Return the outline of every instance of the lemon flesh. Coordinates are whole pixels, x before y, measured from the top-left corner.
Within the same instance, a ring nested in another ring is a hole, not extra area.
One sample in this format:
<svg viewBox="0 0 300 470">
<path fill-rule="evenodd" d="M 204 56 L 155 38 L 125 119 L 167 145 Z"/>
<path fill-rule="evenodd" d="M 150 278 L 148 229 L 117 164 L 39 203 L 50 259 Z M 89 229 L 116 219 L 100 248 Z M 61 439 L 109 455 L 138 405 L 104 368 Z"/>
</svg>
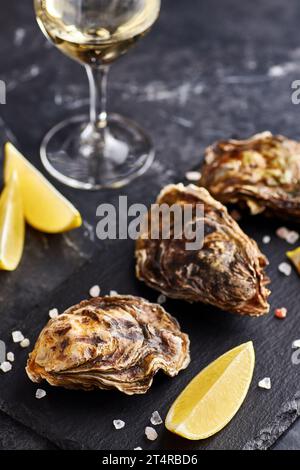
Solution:
<svg viewBox="0 0 300 470">
<path fill-rule="evenodd" d="M 50 233 L 59 233 L 71 230 L 82 225 L 82 220 L 80 214 L 76 208 L 61 194 L 46 179 L 10 142 L 5 145 L 5 154 L 4 177 L 6 183 L 9 179 L 14 171 L 18 174 L 23 202 L 24 212 L 26 221 L 34 228 L 43 232 Z"/>
<path fill-rule="evenodd" d="M 25 229 L 25 221 L 23 211 L 22 199 L 19 184 L 16 173 L 13 173 L 2 193 L 0 199 L 0 269 L 3 270 L 12 271 L 16 269 L 21 259 L 24 247 Z"/>
<path fill-rule="evenodd" d="M 192 440 L 198 440 L 207 438 L 213 435 L 225 427 L 234 416 L 242 405 L 247 393 L 252 379 L 255 361 L 255 355 L 252 342 L 248 342 L 229 351 L 214 361 L 203 370 L 192 380 L 175 401 L 171 407 L 167 415 L 165 424 L 168 430 L 185 438 Z"/>
</svg>

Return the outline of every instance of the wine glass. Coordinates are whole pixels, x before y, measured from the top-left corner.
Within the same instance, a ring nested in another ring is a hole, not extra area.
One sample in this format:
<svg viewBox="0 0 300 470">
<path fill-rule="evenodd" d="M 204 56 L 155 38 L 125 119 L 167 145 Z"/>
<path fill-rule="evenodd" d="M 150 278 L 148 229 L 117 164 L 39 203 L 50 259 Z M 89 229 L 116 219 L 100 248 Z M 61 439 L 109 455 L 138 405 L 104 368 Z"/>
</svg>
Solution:
<svg viewBox="0 0 300 470">
<path fill-rule="evenodd" d="M 85 66 L 90 86 L 90 116 L 75 116 L 60 123 L 48 132 L 41 145 L 41 158 L 45 167 L 55 178 L 71 187 L 89 190 L 111 187 L 121 187 L 148 169 L 154 159 L 154 151 L 151 140 L 138 124 L 129 119 L 116 114 L 108 114 L 106 109 L 107 95 L 107 76 L 110 64 L 135 44 L 138 39 L 146 34 L 159 16 L 161 0 L 33 0 L 39 25 L 46 37 L 68 56 Z"/>
</svg>

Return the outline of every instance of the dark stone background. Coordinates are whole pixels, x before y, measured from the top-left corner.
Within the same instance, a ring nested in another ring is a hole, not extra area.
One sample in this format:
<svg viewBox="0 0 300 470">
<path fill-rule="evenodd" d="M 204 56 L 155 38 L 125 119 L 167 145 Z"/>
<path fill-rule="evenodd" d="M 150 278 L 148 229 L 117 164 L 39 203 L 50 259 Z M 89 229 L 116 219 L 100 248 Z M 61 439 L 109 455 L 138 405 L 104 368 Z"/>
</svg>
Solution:
<svg viewBox="0 0 300 470">
<path fill-rule="evenodd" d="M 296 0 L 164 0 L 160 20 L 153 33 L 141 42 L 136 49 L 114 66 L 111 73 L 110 108 L 135 118 L 151 132 L 155 141 L 158 157 L 148 176 L 151 181 L 151 194 L 157 192 L 161 187 L 197 164 L 206 146 L 216 139 L 232 136 L 245 136 L 267 129 L 299 139 L 300 108 L 291 104 L 291 81 L 300 78 L 300 3 Z M 29 154 L 38 166 L 38 145 L 42 136 L 51 125 L 86 106 L 88 97 L 86 80 L 82 69 L 47 44 L 35 23 L 31 0 L 10 0 L 0 12 L 0 79 L 5 80 L 8 88 L 7 105 L 0 107 L 0 115 L 16 136 L 22 150 Z M 85 225 L 82 230 L 60 237 L 46 237 L 29 230 L 24 259 L 19 270 L 11 276 L 0 272 L 0 295 L 1 331 L 11 331 L 17 319 L 22 319 L 26 309 L 32 308 L 88 260 L 100 247 L 94 242 L 90 225 L 93 226 L 96 203 L 106 198 L 101 192 L 98 196 L 72 192 L 65 188 L 59 187 L 80 207 L 85 207 Z M 47 449 L 56 447 L 2 413 L 0 419 L 0 449 Z M 279 440 L 275 447 L 300 449 L 300 423 L 296 422 L 289 432 Z M 148 191 L 141 180 L 135 184 L 141 191 Z M 4 315 L 6 311 L 16 311 L 13 319 Z"/>
</svg>

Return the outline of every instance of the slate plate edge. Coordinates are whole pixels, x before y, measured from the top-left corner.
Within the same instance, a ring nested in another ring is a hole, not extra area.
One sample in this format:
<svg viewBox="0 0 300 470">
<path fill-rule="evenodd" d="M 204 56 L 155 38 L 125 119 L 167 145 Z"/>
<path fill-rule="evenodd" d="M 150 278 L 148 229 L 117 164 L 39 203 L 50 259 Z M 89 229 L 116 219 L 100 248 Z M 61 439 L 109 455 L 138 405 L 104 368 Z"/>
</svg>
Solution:
<svg viewBox="0 0 300 470">
<path fill-rule="evenodd" d="M 291 400 L 287 401 L 281 408 L 276 416 L 274 421 L 260 431 L 257 435 L 255 439 L 247 442 L 243 449 L 244 450 L 269 450 L 276 442 L 290 427 L 300 416 L 300 391 L 298 391 Z M 63 441 L 59 439 L 52 433 L 48 433 L 47 430 L 37 430 L 11 410 L 7 406 L 2 400 L 0 406 L 1 411 L 8 415 L 14 420 L 24 425 L 38 435 L 46 439 L 54 444 L 62 450 L 87 450 L 83 445 L 76 441 L 66 439 Z"/>
<path fill-rule="evenodd" d="M 274 420 L 271 424 L 264 428 L 257 434 L 256 438 L 252 440 L 247 442 L 243 449 L 244 450 L 266 450 L 276 443 L 276 442 L 290 427 L 296 420 L 300 415 L 300 391 L 298 391 L 291 400 L 287 401 L 281 408 Z"/>
</svg>

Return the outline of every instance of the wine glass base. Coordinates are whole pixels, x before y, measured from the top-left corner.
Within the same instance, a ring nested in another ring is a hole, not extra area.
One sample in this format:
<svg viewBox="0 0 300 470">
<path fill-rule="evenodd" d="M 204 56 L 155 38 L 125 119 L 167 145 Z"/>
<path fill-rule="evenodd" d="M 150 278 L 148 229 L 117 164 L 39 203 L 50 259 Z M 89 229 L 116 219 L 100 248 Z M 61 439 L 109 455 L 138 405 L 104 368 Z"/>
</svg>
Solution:
<svg viewBox="0 0 300 470">
<path fill-rule="evenodd" d="M 148 170 L 153 161 L 155 153 L 151 140 L 137 124 L 130 120 L 116 114 L 111 114 L 108 118 L 108 125 L 102 135 L 90 125 L 87 116 L 77 116 L 61 122 L 48 132 L 41 145 L 41 160 L 48 172 L 59 181 L 71 187 L 86 190 L 98 190 L 104 188 L 119 188 L 125 185 Z"/>
</svg>

